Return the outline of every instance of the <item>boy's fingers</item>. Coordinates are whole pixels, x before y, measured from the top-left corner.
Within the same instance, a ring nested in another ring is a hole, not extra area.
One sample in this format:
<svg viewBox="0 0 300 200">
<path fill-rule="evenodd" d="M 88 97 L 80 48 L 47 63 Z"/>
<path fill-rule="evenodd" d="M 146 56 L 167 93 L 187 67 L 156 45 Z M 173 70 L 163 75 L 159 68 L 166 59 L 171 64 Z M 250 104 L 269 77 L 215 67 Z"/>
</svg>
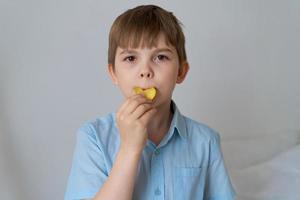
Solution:
<svg viewBox="0 0 300 200">
<path fill-rule="evenodd" d="M 144 96 L 140 95 L 138 97 L 134 98 L 128 103 L 126 107 L 123 111 L 123 113 L 126 117 L 127 116 L 131 114 L 136 110 L 139 105 L 144 104 L 150 103 Z"/>
<path fill-rule="evenodd" d="M 128 98 L 126 100 L 120 107 L 121 108 L 119 108 L 117 113 L 118 117 L 124 116 L 125 114 L 125 112 L 124 112 L 127 108 L 131 101 L 137 98 L 139 98 L 139 96 L 142 96 L 137 94 L 132 96 L 131 96 Z"/>
<path fill-rule="evenodd" d="M 133 120 L 139 119 L 144 113 L 152 108 L 152 105 L 148 103 L 145 103 L 141 104 L 136 108 L 134 112 L 131 113 L 130 118 Z"/>
<path fill-rule="evenodd" d="M 140 118 L 140 119 L 145 126 L 147 126 L 147 125 L 151 119 L 157 111 L 157 108 L 153 108 L 151 109 L 146 111 Z"/>
<path fill-rule="evenodd" d="M 123 108 L 127 108 L 126 107 L 130 101 L 130 99 L 136 98 L 138 95 L 134 95 L 129 97 L 123 102 L 123 105 L 122 103 L 118 110 L 118 112 L 121 112 L 125 109 Z"/>
</svg>

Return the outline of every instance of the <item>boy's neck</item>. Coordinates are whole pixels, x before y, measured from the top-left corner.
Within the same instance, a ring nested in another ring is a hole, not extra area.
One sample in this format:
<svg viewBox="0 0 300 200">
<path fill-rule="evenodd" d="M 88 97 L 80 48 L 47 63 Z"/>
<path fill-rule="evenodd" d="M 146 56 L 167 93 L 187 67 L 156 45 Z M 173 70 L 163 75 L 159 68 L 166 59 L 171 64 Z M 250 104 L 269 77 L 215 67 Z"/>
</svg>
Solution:
<svg viewBox="0 0 300 200">
<path fill-rule="evenodd" d="M 171 100 L 163 104 L 159 107 L 157 107 L 158 111 L 155 115 L 150 122 L 148 126 L 148 139 L 149 139 L 157 145 L 158 145 L 163 138 L 167 133 L 170 127 L 172 120 L 174 112 L 172 108 L 171 101 Z"/>
</svg>

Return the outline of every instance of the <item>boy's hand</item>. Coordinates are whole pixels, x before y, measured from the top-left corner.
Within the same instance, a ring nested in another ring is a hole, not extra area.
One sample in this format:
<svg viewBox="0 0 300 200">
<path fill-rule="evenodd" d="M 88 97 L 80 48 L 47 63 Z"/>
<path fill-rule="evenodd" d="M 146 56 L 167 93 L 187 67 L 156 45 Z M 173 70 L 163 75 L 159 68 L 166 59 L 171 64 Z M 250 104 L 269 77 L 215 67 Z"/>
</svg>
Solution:
<svg viewBox="0 0 300 200">
<path fill-rule="evenodd" d="M 134 95 L 128 98 L 122 105 L 118 111 L 116 115 L 117 124 L 119 129 L 121 140 L 121 147 L 127 151 L 135 153 L 140 153 L 143 149 L 146 144 L 148 136 L 147 133 L 147 127 L 149 122 L 154 115 L 156 111 L 152 104 L 151 100 L 146 99 L 144 96 L 139 94 L 140 95 Z"/>
</svg>

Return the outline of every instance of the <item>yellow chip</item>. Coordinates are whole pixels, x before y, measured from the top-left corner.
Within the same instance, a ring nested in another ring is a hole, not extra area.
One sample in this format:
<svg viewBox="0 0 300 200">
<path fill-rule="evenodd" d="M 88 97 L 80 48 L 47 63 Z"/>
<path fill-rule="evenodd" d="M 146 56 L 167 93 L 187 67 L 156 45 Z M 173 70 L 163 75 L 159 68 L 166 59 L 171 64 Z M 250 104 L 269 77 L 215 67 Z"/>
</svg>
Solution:
<svg viewBox="0 0 300 200">
<path fill-rule="evenodd" d="M 134 87 L 134 89 L 133 89 L 135 93 L 136 94 L 140 94 L 144 95 L 147 99 L 152 100 L 154 99 L 156 95 L 156 91 L 155 87 L 153 87 L 143 90 L 142 88 L 138 87 Z"/>
</svg>

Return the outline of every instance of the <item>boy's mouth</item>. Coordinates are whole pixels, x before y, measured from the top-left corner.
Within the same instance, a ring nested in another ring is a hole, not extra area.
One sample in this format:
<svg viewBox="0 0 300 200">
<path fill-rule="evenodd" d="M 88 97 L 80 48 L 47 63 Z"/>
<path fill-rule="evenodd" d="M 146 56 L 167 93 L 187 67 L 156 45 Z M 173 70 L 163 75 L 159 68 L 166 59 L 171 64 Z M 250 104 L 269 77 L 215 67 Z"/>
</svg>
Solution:
<svg viewBox="0 0 300 200">
<path fill-rule="evenodd" d="M 137 86 L 133 88 L 135 94 L 140 94 L 144 95 L 147 99 L 152 100 L 155 98 L 157 91 L 157 90 L 154 86 L 146 89 L 144 89 L 140 87 Z"/>
</svg>

